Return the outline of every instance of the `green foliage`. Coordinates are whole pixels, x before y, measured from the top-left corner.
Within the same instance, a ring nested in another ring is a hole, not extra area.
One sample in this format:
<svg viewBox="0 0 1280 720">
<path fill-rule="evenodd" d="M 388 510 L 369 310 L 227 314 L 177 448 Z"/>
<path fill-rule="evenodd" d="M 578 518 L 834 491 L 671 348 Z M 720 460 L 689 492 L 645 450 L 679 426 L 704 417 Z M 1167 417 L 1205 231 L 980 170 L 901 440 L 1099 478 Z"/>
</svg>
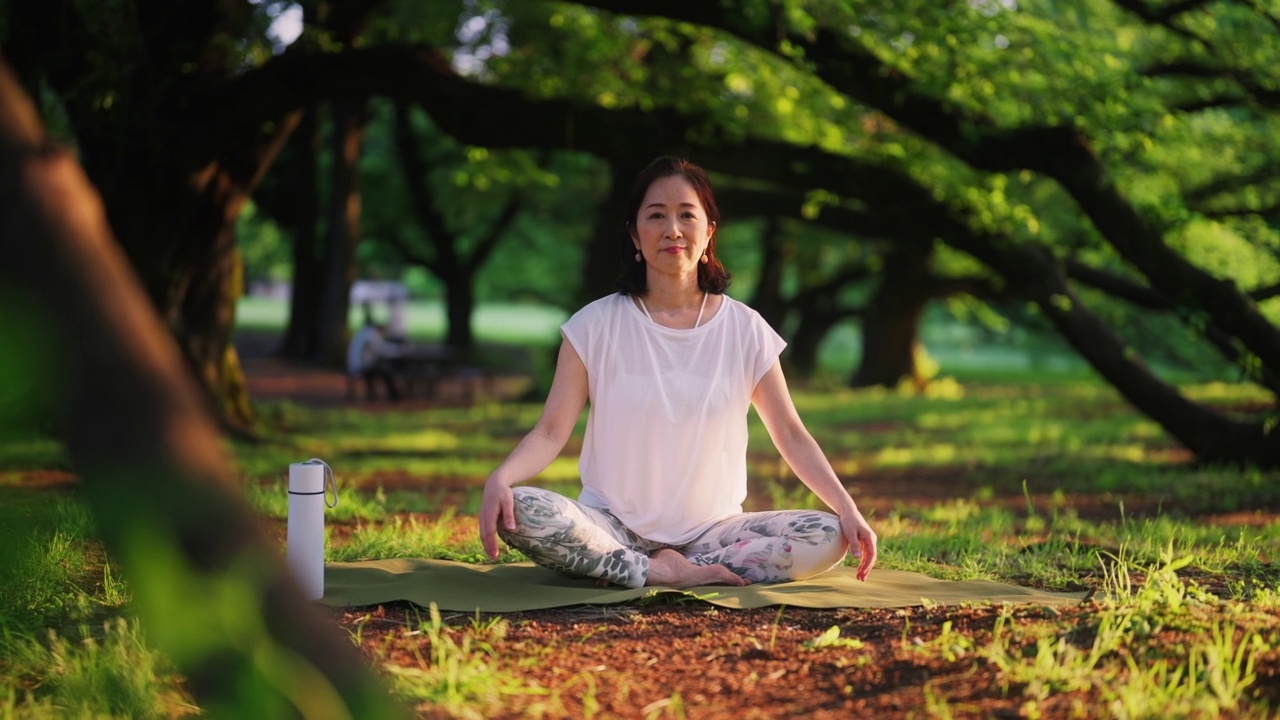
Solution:
<svg viewBox="0 0 1280 720">
<path fill-rule="evenodd" d="M 253 203 L 248 203 L 237 218 L 236 236 L 244 268 L 244 274 L 247 281 L 287 281 L 292 275 L 292 260 L 290 242 L 282 229 L 270 218 L 262 215 Z"/>
</svg>

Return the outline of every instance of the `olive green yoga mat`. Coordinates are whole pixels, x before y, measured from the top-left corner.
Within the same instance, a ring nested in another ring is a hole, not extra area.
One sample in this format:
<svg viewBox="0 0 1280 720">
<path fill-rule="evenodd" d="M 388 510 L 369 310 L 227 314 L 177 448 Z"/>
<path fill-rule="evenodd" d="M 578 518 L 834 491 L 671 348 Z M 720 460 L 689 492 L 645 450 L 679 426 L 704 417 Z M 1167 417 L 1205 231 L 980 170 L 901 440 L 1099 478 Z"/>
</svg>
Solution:
<svg viewBox="0 0 1280 720">
<path fill-rule="evenodd" d="M 567 606 L 624 603 L 660 593 L 687 593 L 724 608 L 754 608 L 778 605 L 812 608 L 883 608 L 916 606 L 928 604 L 997 603 L 1062 604 L 1080 602 L 1086 593 L 1055 593 L 990 581 L 946 581 L 911 572 L 877 569 L 865 583 L 856 580 L 853 568 L 842 567 L 799 582 L 738 587 L 708 586 L 690 589 L 597 587 L 592 580 L 574 578 L 527 563 L 480 565 L 427 559 L 395 559 L 347 563 L 331 563 L 326 566 L 324 603 L 333 606 L 363 606 L 404 600 L 425 607 L 434 602 L 442 611 L 514 612 Z"/>
</svg>

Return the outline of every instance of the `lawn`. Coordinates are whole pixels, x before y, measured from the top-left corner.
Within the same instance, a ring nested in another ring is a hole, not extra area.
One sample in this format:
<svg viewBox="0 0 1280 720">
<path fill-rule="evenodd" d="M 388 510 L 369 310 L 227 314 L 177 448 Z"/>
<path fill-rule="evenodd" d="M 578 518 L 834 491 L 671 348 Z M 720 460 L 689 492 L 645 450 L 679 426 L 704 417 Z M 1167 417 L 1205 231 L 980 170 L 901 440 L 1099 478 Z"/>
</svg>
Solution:
<svg viewBox="0 0 1280 720">
<path fill-rule="evenodd" d="M 1280 479 L 1275 472 L 1196 466 L 1149 421 L 1130 410 L 1109 388 L 1087 380 L 1032 383 L 945 380 L 926 395 L 825 388 L 796 390 L 799 411 L 881 536 L 881 568 L 913 570 L 948 579 L 986 578 L 1057 590 L 1094 590 L 1090 602 L 1071 608 L 926 607 L 896 611 L 717 610 L 696 603 L 654 602 L 610 611 L 588 608 L 496 617 L 446 616 L 403 604 L 335 612 L 333 616 L 404 700 L 431 717 L 599 716 L 704 717 L 898 715 L 1044 717 L 1240 717 L 1269 715 L 1280 692 L 1279 573 L 1272 562 L 1280 547 Z M 162 717 L 197 711 L 181 680 L 151 647 L 131 611 L 128 583 L 104 555 L 57 442 L 34 438 L 0 445 L 0 484 L 5 490 L 0 621 L 4 629 L 0 705 L 6 717 Z M 536 419 L 539 405 L 511 403 L 392 412 L 307 406 L 277 400 L 262 404 L 264 443 L 227 445 L 238 461 L 246 495 L 282 544 L 287 464 L 319 456 L 334 466 L 343 499 L 327 524 L 330 561 L 412 556 L 482 562 L 473 519 L 484 478 Z M 752 418 L 750 509 L 814 506 L 815 501 L 778 458 L 760 424 Z M 1229 408 L 1262 399 L 1247 386 L 1189 385 L 1187 393 Z M 569 493 L 576 482 L 575 442 L 536 482 Z"/>
</svg>

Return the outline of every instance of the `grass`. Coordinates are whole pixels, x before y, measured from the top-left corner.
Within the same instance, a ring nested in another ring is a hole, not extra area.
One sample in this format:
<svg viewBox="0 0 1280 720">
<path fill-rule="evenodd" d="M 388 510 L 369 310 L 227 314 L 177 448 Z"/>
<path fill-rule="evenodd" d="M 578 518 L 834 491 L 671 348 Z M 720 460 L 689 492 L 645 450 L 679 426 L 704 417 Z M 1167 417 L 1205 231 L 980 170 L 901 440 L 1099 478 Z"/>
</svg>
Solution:
<svg viewBox="0 0 1280 720">
<path fill-rule="evenodd" d="M 129 593 L 127 584 L 104 557 L 85 506 L 74 497 L 57 495 L 43 498 L 9 495 L 0 506 L 0 555 L 0 717 L 45 718 L 143 718 L 176 717 L 197 712 L 167 660 L 152 649 L 137 621 L 128 616 Z"/>
<path fill-rule="evenodd" d="M 411 703 L 433 713 L 443 712 L 453 717 L 480 720 L 505 705 L 512 696 L 551 696 L 549 691 L 536 685 L 526 684 L 512 672 L 497 668 L 495 645 L 506 633 L 508 623 L 499 619 L 484 621 L 477 619 L 462 628 L 454 628 L 445 624 L 437 607 L 432 603 L 426 620 L 420 620 L 415 629 L 406 631 L 405 638 L 420 637 L 425 643 L 413 641 L 408 644 L 415 661 L 411 666 L 383 661 L 383 666 L 394 680 L 396 692 Z M 428 647 L 423 653 L 422 644 Z"/>
<path fill-rule="evenodd" d="M 891 478 L 904 495 L 862 505 L 881 536 L 881 568 L 913 570 L 944 578 L 1004 580 L 1057 590 L 1093 590 L 1094 602 L 1078 613 L 1054 616 L 1001 615 L 986 635 L 948 624 L 917 643 L 904 631 L 902 653 L 942 658 L 961 667 L 980 662 L 993 664 L 1025 717 L 1035 717 L 1055 695 L 1100 691 L 1106 715 L 1117 717 L 1261 717 L 1272 710 L 1255 690 L 1259 661 L 1277 652 L 1280 573 L 1270 560 L 1280 554 L 1280 523 L 1240 514 L 1211 524 L 1202 515 L 1280 506 L 1280 473 L 1193 465 L 1151 424 L 1098 382 L 1075 380 L 1032 384 L 951 381 L 929 397 L 816 385 L 796 388 L 796 406 L 854 494 L 879 477 Z M 66 468 L 57 444 L 36 436 L 0 442 L 0 634 L 0 717 L 158 717 L 197 712 L 177 678 L 132 617 L 129 586 L 102 551 L 92 520 L 75 491 L 22 489 L 24 473 Z M 328 514 L 329 561 L 412 556 L 483 562 L 473 520 L 484 478 L 535 421 L 541 408 L 530 404 L 485 405 L 378 415 L 338 409 L 316 410 L 286 403 L 262 406 L 263 443 L 227 445 L 237 458 L 247 498 L 262 517 L 280 529 L 288 511 L 285 485 L 289 463 L 321 456 L 335 468 L 341 500 Z M 552 717 L 566 707 L 593 708 L 596 679 L 586 674 L 549 689 L 527 683 L 493 655 L 502 628 L 472 623 L 452 627 L 433 613 L 408 619 L 391 648 L 364 648 L 387 671 L 401 697 L 455 717 L 482 717 L 509 702 Z M 752 502 L 760 508 L 820 506 L 779 460 L 759 422 L 753 418 L 749 446 Z M 804 646 L 814 653 L 846 653 L 850 668 L 872 662 L 874 648 L 854 627 L 835 627 Z M 1188 385 L 1188 395 L 1227 406 L 1264 399 L 1247 386 Z M 536 482 L 562 492 L 575 492 L 577 458 L 566 452 Z M 946 698 L 947 687 L 930 684 L 920 717 L 962 716 L 971 708 Z M 912 482 L 933 477 L 950 483 L 947 495 L 929 503 L 907 502 Z M 641 710 L 641 714 L 680 716 L 685 702 L 676 694 Z M 417 652 L 412 664 L 392 660 Z"/>
</svg>

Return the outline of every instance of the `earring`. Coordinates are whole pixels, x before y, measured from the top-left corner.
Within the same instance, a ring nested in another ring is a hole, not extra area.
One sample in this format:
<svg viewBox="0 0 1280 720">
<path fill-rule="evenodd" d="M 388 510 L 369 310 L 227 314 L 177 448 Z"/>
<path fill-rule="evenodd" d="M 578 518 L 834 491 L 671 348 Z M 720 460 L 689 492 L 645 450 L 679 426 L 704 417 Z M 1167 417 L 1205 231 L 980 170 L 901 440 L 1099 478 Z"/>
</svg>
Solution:
<svg viewBox="0 0 1280 720">
<path fill-rule="evenodd" d="M 705 265 L 709 262 L 709 258 L 708 258 L 707 254 L 704 253 L 701 257 L 701 258 L 700 262 Z"/>
<path fill-rule="evenodd" d="M 636 252 L 634 257 L 636 262 L 642 262 L 642 256 L 640 252 Z"/>
</svg>

